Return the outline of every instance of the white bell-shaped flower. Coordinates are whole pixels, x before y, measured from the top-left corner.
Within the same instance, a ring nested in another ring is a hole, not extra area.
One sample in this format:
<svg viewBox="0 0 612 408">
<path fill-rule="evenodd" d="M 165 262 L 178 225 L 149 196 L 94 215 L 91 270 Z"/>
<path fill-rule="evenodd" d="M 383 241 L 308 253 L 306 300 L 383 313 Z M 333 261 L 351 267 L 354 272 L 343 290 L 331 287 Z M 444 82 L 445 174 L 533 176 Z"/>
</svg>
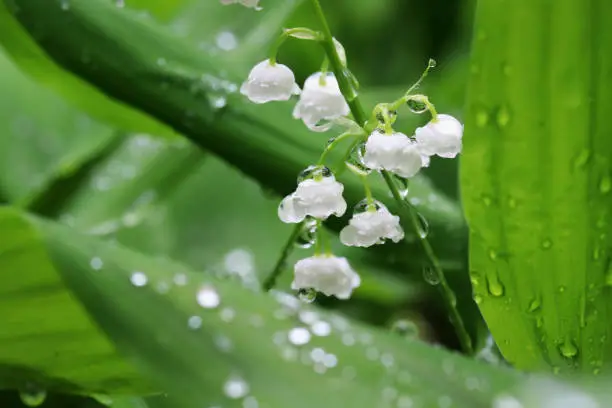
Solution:
<svg viewBox="0 0 612 408">
<path fill-rule="evenodd" d="M 415 132 L 416 139 L 420 146 L 423 153 L 431 156 L 436 155 L 445 158 L 454 158 L 457 154 L 461 152 L 462 147 L 463 125 L 457 119 L 452 116 L 444 114 L 438 114 L 436 119 L 431 121 L 425 126 L 417 128 Z"/>
<path fill-rule="evenodd" d="M 351 267 L 347 259 L 343 257 L 327 256 L 318 256 L 314 256 L 300 260 L 295 264 L 294 271 L 294 279 L 292 283 L 291 288 L 295 290 L 306 289 L 313 289 L 328 296 L 334 296 L 339 299 L 348 299 L 351 295 L 353 290 L 360 285 L 361 281 L 360 277 Z"/>
<path fill-rule="evenodd" d="M 422 153 L 416 142 L 412 141 L 409 137 L 402 133 L 386 134 L 376 131 L 369 136 L 365 146 L 364 164 L 371 169 L 379 170 L 383 169 L 394 173 L 404 178 L 409 178 L 417 174 L 423 165 Z"/>
<path fill-rule="evenodd" d="M 341 216 L 345 213 L 347 206 L 346 202 L 342 196 L 344 186 L 340 183 L 336 181 L 334 175 L 324 177 L 307 179 L 300 182 L 295 192 L 285 197 L 279 206 L 278 211 L 278 215 L 281 220 L 286 223 L 298 223 L 304 220 L 308 216 L 320 219 L 325 219 L 332 215 Z"/>
<path fill-rule="evenodd" d="M 300 93 L 300 89 L 296 83 L 294 75 L 290 68 L 285 65 L 277 63 L 271 63 L 270 60 L 264 60 L 253 67 L 246 81 L 241 86 L 240 92 L 249 98 L 253 103 L 264 103 L 272 101 L 284 101 L 290 99 L 292 95 Z"/>
<path fill-rule="evenodd" d="M 314 131 L 322 132 L 331 129 L 333 120 L 348 115 L 350 110 L 341 92 L 336 78 L 331 72 L 323 76 L 321 72 L 317 72 L 309 77 L 305 82 L 303 90 L 299 100 L 294 109 L 293 114 L 294 118 L 302 120 L 308 128 Z"/>
<path fill-rule="evenodd" d="M 397 243 L 404 238 L 404 232 L 400 224 L 400 218 L 390 213 L 388 209 L 381 203 L 377 203 L 366 207 L 365 211 L 353 215 L 347 226 L 343 228 L 340 234 L 340 239 L 343 244 L 348 246 L 369 247 L 373 245 L 383 243 L 387 238 Z"/>
<path fill-rule="evenodd" d="M 221 0 L 221 4 L 226 5 L 232 4 L 236 4 L 238 3 L 243 5 L 246 7 L 253 8 L 257 10 L 260 10 L 259 3 L 260 0 Z"/>
</svg>

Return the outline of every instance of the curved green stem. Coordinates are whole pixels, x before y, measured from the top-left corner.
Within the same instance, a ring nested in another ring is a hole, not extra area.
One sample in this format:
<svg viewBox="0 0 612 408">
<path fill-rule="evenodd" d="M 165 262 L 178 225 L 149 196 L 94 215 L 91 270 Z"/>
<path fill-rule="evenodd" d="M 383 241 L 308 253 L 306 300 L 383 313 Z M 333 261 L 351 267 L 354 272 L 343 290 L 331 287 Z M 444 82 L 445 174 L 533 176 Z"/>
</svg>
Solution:
<svg viewBox="0 0 612 408">
<path fill-rule="evenodd" d="M 286 242 L 273 270 L 264 281 L 262 286 L 264 291 L 268 291 L 272 289 L 276 284 L 277 279 L 281 274 L 286 265 L 287 259 L 291 253 L 294 246 L 294 244 L 302 230 L 304 222 L 300 223 L 296 224 L 292 232 Z"/>
<path fill-rule="evenodd" d="M 451 322 L 454 327 L 463 350 L 467 354 L 473 354 L 472 342 L 456 306 L 456 296 L 448 284 L 439 262 L 427 238 L 418 233 L 420 227 L 417 213 L 401 196 L 391 176 L 387 171 L 383 170 L 382 175 L 395 200 L 400 204 L 400 208 L 405 210 L 415 229 L 425 252 L 429 259 L 437 276 L 440 280 L 438 287 L 449 313 Z M 355 93 L 344 72 L 344 68 L 337 53 L 333 40 L 332 34 L 319 0 L 311 0 L 316 15 L 320 22 L 324 38 L 322 43 L 329 59 L 332 68 L 337 78 L 340 90 L 345 97 L 355 120 L 359 125 L 365 128 L 366 122 L 366 115 L 358 97 L 348 98 Z M 420 80 L 411 89 L 416 89 Z M 430 67 L 428 67 L 422 78 L 426 75 Z"/>
</svg>

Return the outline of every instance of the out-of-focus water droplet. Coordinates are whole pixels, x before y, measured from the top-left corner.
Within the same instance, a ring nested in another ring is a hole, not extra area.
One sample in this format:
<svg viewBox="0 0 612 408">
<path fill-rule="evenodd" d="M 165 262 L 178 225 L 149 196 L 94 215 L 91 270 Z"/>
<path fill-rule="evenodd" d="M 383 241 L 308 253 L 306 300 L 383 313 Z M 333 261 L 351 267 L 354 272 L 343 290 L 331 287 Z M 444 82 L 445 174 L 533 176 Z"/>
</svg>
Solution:
<svg viewBox="0 0 612 408">
<path fill-rule="evenodd" d="M 235 310 L 229 307 L 224 307 L 226 308 L 221 309 L 219 313 L 220 315 L 221 320 L 222 320 L 227 323 L 231 322 L 235 318 L 236 314 Z"/>
<path fill-rule="evenodd" d="M 345 163 L 348 169 L 355 174 L 361 176 L 365 176 L 370 174 L 371 170 L 366 166 L 364 162 L 365 148 L 365 143 L 360 143 L 354 147 L 351 151 L 349 156 Z"/>
<path fill-rule="evenodd" d="M 523 404 L 519 400 L 512 396 L 506 395 L 500 395 L 495 398 L 493 402 L 493 408 L 524 408 Z"/>
<path fill-rule="evenodd" d="M 167 64 L 167 60 L 165 58 L 161 57 L 159 57 L 158 59 L 157 57 L 156 64 L 159 66 L 166 66 Z"/>
<path fill-rule="evenodd" d="M 238 46 L 238 42 L 237 38 L 233 32 L 229 31 L 222 31 L 217 34 L 215 40 L 216 46 L 220 49 L 226 51 L 230 51 L 234 49 Z"/>
<path fill-rule="evenodd" d="M 489 122 L 489 115 L 487 111 L 483 109 L 477 111 L 475 117 L 476 126 L 480 128 L 483 128 L 487 126 Z"/>
<path fill-rule="evenodd" d="M 188 320 L 188 325 L 190 329 L 196 330 L 202 327 L 202 318 L 199 316 L 197 316 L 193 315 L 195 316 L 190 316 Z"/>
<path fill-rule="evenodd" d="M 319 320 L 311 325 L 311 330 L 314 335 L 322 337 L 330 335 L 332 330 L 331 324 L 325 321 L 321 320 Z"/>
<path fill-rule="evenodd" d="M 513 209 L 517 207 L 517 203 L 515 199 L 513 197 L 509 197 L 507 200 L 507 204 L 509 208 Z"/>
<path fill-rule="evenodd" d="M 320 179 L 326 177 L 330 177 L 332 174 L 331 170 L 328 167 L 319 165 L 311 165 L 305 169 L 298 175 L 297 182 L 300 183 L 306 180 L 311 179 Z"/>
<path fill-rule="evenodd" d="M 566 287 L 564 285 L 560 285 L 558 289 L 559 293 L 564 293 L 566 291 Z"/>
<path fill-rule="evenodd" d="M 201 307 L 208 309 L 212 309 L 218 307 L 220 303 L 220 296 L 214 287 L 206 285 L 199 289 L 196 296 L 197 302 Z"/>
<path fill-rule="evenodd" d="M 498 255 L 496 251 L 492 249 L 490 249 L 488 253 L 489 254 L 489 258 L 493 261 L 496 261 L 498 257 Z"/>
<path fill-rule="evenodd" d="M 244 398 L 242 405 L 243 408 L 259 408 L 259 404 L 257 400 L 257 398 L 251 395 Z"/>
<path fill-rule="evenodd" d="M 408 338 L 417 338 L 419 335 L 419 329 L 417 325 L 413 322 L 407 319 L 398 319 L 392 323 L 391 327 L 391 331 L 403 337 Z"/>
<path fill-rule="evenodd" d="M 551 240 L 547 238 L 542 241 L 541 244 L 542 249 L 550 249 L 552 246 L 552 242 Z"/>
<path fill-rule="evenodd" d="M 90 267 L 94 270 L 101 270 L 103 266 L 103 262 L 102 259 L 98 257 L 95 257 L 90 260 Z"/>
<path fill-rule="evenodd" d="M 612 179 L 609 175 L 605 175 L 600 181 L 599 186 L 599 191 L 603 194 L 608 194 L 612 189 Z"/>
<path fill-rule="evenodd" d="M 61 0 L 60 5 L 61 9 L 65 11 L 69 10 L 70 8 L 70 0 Z"/>
<path fill-rule="evenodd" d="M 316 241 L 317 229 L 317 220 L 313 218 L 308 218 L 310 219 L 305 220 L 303 224 L 300 232 L 295 241 L 295 245 L 300 248 L 310 248 L 314 245 Z"/>
<path fill-rule="evenodd" d="M 120 8 L 124 8 L 125 6 L 125 0 L 115 0 L 115 3 L 116 7 Z"/>
<path fill-rule="evenodd" d="M 294 345 L 299 346 L 307 344 L 311 338 L 311 334 L 309 330 L 303 327 L 296 327 L 289 330 L 288 335 L 288 340 Z"/>
<path fill-rule="evenodd" d="M 317 294 L 316 290 L 309 288 L 311 289 L 300 289 L 298 292 L 298 298 L 303 302 L 308 303 L 312 303 L 316 300 Z"/>
<path fill-rule="evenodd" d="M 568 358 L 572 358 L 576 357 L 578 353 L 578 349 L 574 342 L 569 339 L 564 340 L 559 346 L 559 351 L 563 357 Z"/>
<path fill-rule="evenodd" d="M 32 383 L 28 383 L 25 388 L 19 391 L 19 396 L 24 405 L 31 407 L 35 407 L 39 406 L 43 404 L 46 398 L 47 394 L 46 390 L 43 389 Z"/>
<path fill-rule="evenodd" d="M 418 236 L 422 239 L 424 239 L 428 236 L 429 232 L 429 224 L 425 217 L 420 213 L 415 214 L 417 217 L 416 228 Z"/>
<path fill-rule="evenodd" d="M 131 283 L 135 286 L 137 287 L 141 287 L 145 286 L 148 282 L 148 278 L 146 274 L 140 271 L 136 271 L 131 274 L 130 279 Z"/>
<path fill-rule="evenodd" d="M 178 273 L 173 276 L 173 283 L 178 286 L 184 286 L 187 284 L 188 280 L 187 275 L 183 273 Z"/>
<path fill-rule="evenodd" d="M 482 303 L 483 299 L 481 295 L 475 294 L 474 293 L 473 298 L 474 302 L 479 305 Z"/>
<path fill-rule="evenodd" d="M 583 149 L 576 157 L 573 162 L 573 167 L 576 169 L 581 169 L 585 167 L 588 163 L 591 157 L 591 151 L 587 149 Z"/>
<path fill-rule="evenodd" d="M 496 118 L 497 123 L 500 128 L 505 128 L 509 123 L 511 119 L 511 116 L 510 111 L 508 107 L 504 105 L 503 105 L 498 109 L 497 113 Z"/>
<path fill-rule="evenodd" d="M 428 265 L 428 266 L 423 267 L 423 276 L 425 281 L 429 284 L 434 286 L 439 284 L 440 282 L 440 277 L 437 272 L 433 267 Z"/>
<path fill-rule="evenodd" d="M 227 379 L 223 386 L 223 391 L 226 396 L 231 399 L 239 399 L 243 398 L 248 395 L 250 388 L 249 384 L 241 377 L 236 375 L 234 375 Z"/>
<path fill-rule="evenodd" d="M 487 285 L 487 289 L 490 295 L 494 297 L 500 297 L 504 295 L 505 289 L 497 274 L 498 273 L 490 273 L 486 275 Z"/>
</svg>

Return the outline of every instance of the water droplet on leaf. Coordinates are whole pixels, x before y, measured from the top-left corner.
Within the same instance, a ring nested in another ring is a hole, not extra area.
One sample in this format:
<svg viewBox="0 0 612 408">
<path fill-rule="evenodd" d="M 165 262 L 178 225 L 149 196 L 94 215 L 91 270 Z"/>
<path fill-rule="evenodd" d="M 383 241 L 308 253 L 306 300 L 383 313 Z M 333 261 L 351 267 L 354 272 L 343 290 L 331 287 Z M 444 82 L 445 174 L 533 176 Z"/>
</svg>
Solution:
<svg viewBox="0 0 612 408">
<path fill-rule="evenodd" d="M 487 288 L 490 295 L 494 297 L 500 297 L 504 295 L 505 289 L 497 274 L 495 273 L 491 273 L 486 275 L 487 284 Z"/>
<path fill-rule="evenodd" d="M 417 114 L 421 114 L 427 111 L 428 109 L 426 103 L 419 98 L 410 98 L 406 103 L 411 112 Z"/>
<path fill-rule="evenodd" d="M 559 350 L 562 356 L 566 358 L 572 358 L 576 357 L 578 353 L 578 348 L 571 340 L 567 339 L 559 346 Z"/>
<path fill-rule="evenodd" d="M 47 394 L 46 390 L 43 389 L 32 383 L 28 383 L 24 389 L 19 391 L 20 398 L 24 405 L 31 407 L 35 407 L 39 406 L 43 404 L 46 398 Z"/>
<path fill-rule="evenodd" d="M 212 309 L 218 307 L 220 303 L 220 297 L 217 291 L 211 286 L 203 286 L 198 292 L 196 296 L 197 302 L 201 307 L 208 309 Z"/>
<path fill-rule="evenodd" d="M 146 274 L 145 273 L 138 271 L 134 271 L 130 277 L 130 280 L 133 285 L 137 287 L 141 287 L 145 286 L 148 282 L 148 278 Z"/>
<path fill-rule="evenodd" d="M 391 327 L 391 331 L 403 337 L 410 338 L 417 338 L 419 334 L 419 329 L 417 325 L 413 322 L 407 319 L 398 319 L 392 323 Z"/>
<path fill-rule="evenodd" d="M 300 327 L 296 327 L 289 330 L 288 335 L 288 340 L 294 345 L 299 346 L 307 344 L 311 338 L 311 333 L 306 328 Z"/>
</svg>

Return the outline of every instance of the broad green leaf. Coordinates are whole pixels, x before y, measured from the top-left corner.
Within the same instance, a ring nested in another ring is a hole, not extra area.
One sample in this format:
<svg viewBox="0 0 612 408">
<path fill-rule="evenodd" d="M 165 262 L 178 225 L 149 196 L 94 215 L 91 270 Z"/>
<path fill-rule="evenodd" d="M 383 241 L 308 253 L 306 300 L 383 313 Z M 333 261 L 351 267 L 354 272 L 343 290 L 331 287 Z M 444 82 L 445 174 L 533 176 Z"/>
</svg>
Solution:
<svg viewBox="0 0 612 408">
<path fill-rule="evenodd" d="M 5 96 L 0 101 L 0 189 L 10 202 L 26 205 L 38 196 L 55 180 L 69 176 L 107 147 L 116 137 L 113 130 L 93 120 L 89 116 L 66 104 L 61 98 L 24 76 L 2 52 L 0 52 L 0 88 Z"/>
<path fill-rule="evenodd" d="M 612 125 L 609 119 L 612 97 L 608 91 L 612 85 L 612 27 L 607 19 L 612 13 L 612 3 L 606 0 L 514 1 L 482 0 L 478 5 L 465 134 L 465 151 L 462 163 L 463 200 L 470 229 L 470 266 L 475 297 L 505 357 L 518 368 L 559 372 L 581 371 L 595 374 L 609 372 L 612 353 L 610 278 L 611 247 L 610 220 L 612 213 Z"/>
<path fill-rule="evenodd" d="M 57 210 L 64 221 L 79 230 L 94 234 L 109 235 L 124 227 L 134 227 L 150 214 L 148 210 L 167 199 L 186 178 L 200 166 L 204 157 L 202 151 L 181 140 L 169 142 L 144 134 L 129 135 L 113 153 L 94 167 L 76 191 L 66 198 Z"/>
<path fill-rule="evenodd" d="M 14 16 L 29 30 L 34 30 L 36 40 L 56 62 L 99 87 L 111 96 L 149 113 L 175 128 L 199 145 L 216 154 L 280 194 L 286 194 L 295 188 L 295 177 L 306 166 L 316 161 L 328 136 L 309 132 L 298 122 L 291 119 L 289 104 L 274 104 L 267 106 L 253 106 L 234 94 L 237 88 L 237 76 L 227 67 L 227 77 L 223 78 L 214 67 L 214 59 L 177 39 L 152 23 L 144 24 L 137 16 L 101 0 L 71 0 L 71 8 L 67 12 L 54 2 L 41 3 L 34 0 L 15 0 L 18 10 Z M 463 266 L 464 228 L 462 216 L 457 205 L 432 188 L 429 182 L 422 178 L 415 178 L 411 186 L 411 196 L 431 226 L 431 240 L 447 265 L 459 269 Z M 346 195 L 351 204 L 363 199 L 363 188 L 355 177 L 343 177 L 346 184 Z M 417 244 L 405 252 L 411 263 L 420 265 L 427 262 Z M 387 190 L 379 182 L 373 188 L 376 196 L 395 210 L 396 205 L 389 200 Z M 84 50 L 97 50 L 86 65 L 79 57 Z M 408 238 L 415 241 L 416 234 Z"/>
<path fill-rule="evenodd" d="M 94 320 L 113 340 L 121 350 L 181 406 L 235 405 L 226 395 L 255 397 L 262 406 L 280 407 L 343 406 L 368 407 L 379 406 L 389 400 L 426 407 L 442 404 L 469 408 L 489 405 L 493 397 L 523 381 L 521 376 L 507 369 L 486 365 L 398 335 L 364 327 L 337 315 L 329 315 L 304 306 L 295 298 L 279 293 L 272 295 L 253 292 L 230 280 L 205 277 L 169 260 L 143 255 L 93 237 L 82 235 L 67 227 L 30 216 L 9 207 L 0 210 L 0 261 L 5 274 L 1 300 L 3 323 L 3 346 L 0 350 L 0 364 L 3 374 L 17 366 L 22 369 L 2 376 L 3 385 L 18 387 L 25 381 L 35 381 L 38 386 L 51 390 L 87 392 L 142 392 L 142 380 L 134 378 L 130 367 L 118 364 L 105 339 L 81 311 L 80 300 Z"/>
<path fill-rule="evenodd" d="M 109 391 L 120 393 L 130 392 L 141 393 L 152 389 L 133 367 L 117 354 L 115 348 L 92 322 L 89 316 L 66 288 L 54 266 L 46 260 L 48 256 L 40 234 L 15 210 L 0 208 L 0 269 L 2 273 L 2 284 L 0 288 L 0 345 L 0 388 L 24 389 L 31 382 L 50 390 L 80 393 L 99 393 Z"/>
<path fill-rule="evenodd" d="M 90 114 L 98 120 L 112 124 L 122 129 L 145 132 L 161 136 L 171 137 L 175 135 L 172 130 L 143 113 L 111 100 L 90 84 L 62 69 L 47 57 L 45 53 L 23 29 L 10 13 L 14 12 L 19 13 L 19 6 L 11 0 L 2 0 L 0 4 L 0 44 L 6 51 L 19 65 L 22 70 L 56 92 L 65 97 L 67 101 Z M 54 0 L 46 3 L 64 12 L 65 16 L 68 20 L 56 21 L 62 25 L 70 25 L 72 1 Z M 94 71 L 98 69 L 95 63 L 97 50 L 93 49 L 81 49 L 78 57 L 81 63 L 89 65 Z M 138 24 L 146 25 L 149 20 L 140 15 Z M 112 1 L 108 1 L 107 6 L 116 8 Z M 128 33 L 120 34 L 116 31 L 115 35 L 131 35 Z M 105 30 L 113 30 L 113 27 L 106 27 Z"/>
</svg>

